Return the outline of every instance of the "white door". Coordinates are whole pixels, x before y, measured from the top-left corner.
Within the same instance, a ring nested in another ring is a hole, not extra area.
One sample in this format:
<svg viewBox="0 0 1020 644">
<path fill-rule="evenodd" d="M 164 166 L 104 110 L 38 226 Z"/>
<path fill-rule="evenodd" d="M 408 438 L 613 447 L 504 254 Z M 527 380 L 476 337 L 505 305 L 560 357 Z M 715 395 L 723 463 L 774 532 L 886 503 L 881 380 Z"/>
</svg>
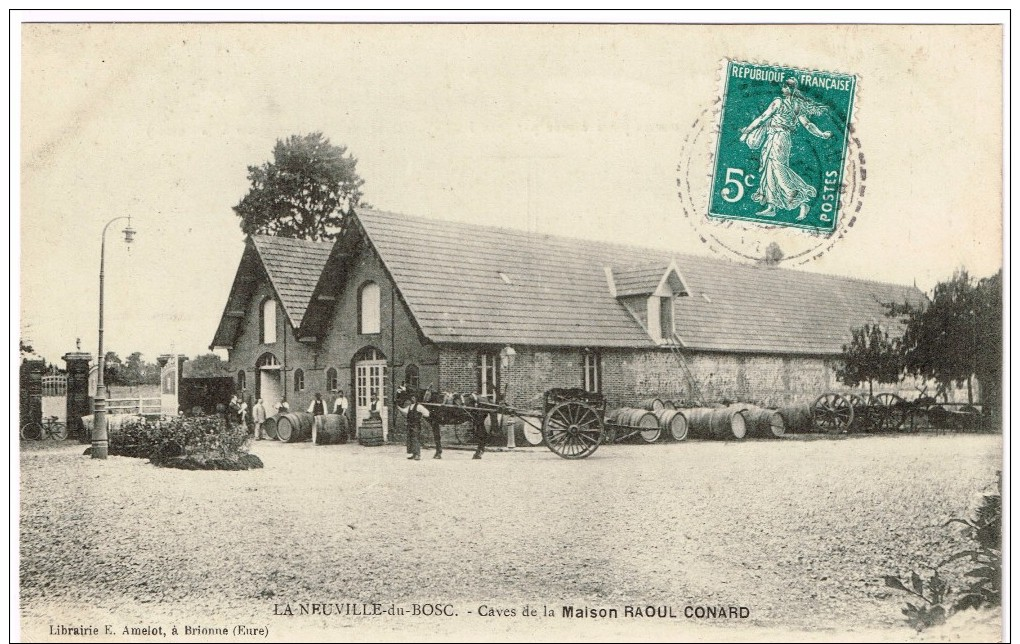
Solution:
<svg viewBox="0 0 1020 644">
<path fill-rule="evenodd" d="M 266 411 L 267 418 L 276 414 L 276 407 L 282 398 L 282 388 L 279 368 L 273 369 L 268 369 L 264 367 L 259 370 L 260 381 L 259 385 L 259 395 L 263 400 L 263 405 Z"/>
<path fill-rule="evenodd" d="M 356 430 L 360 437 L 360 430 L 363 420 L 369 417 L 371 404 L 371 396 L 374 391 L 378 396 L 378 403 L 377 407 L 383 424 L 383 439 L 386 440 L 388 432 L 387 395 L 387 368 L 385 360 L 366 360 L 356 363 L 355 370 L 355 390 Z"/>
</svg>

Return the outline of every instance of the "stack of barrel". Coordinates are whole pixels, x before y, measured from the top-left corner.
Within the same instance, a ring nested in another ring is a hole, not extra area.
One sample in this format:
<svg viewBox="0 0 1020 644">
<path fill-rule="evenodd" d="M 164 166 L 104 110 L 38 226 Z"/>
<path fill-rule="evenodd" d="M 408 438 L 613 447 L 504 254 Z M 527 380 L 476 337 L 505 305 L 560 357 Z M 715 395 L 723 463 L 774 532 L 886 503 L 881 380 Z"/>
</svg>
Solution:
<svg viewBox="0 0 1020 644">
<path fill-rule="evenodd" d="M 311 439 L 311 433 L 314 417 L 309 413 L 301 411 L 280 414 L 275 417 L 275 432 L 279 441 L 290 443 L 302 442 Z"/>
<path fill-rule="evenodd" d="M 296 411 L 277 415 L 266 419 L 263 424 L 262 429 L 270 438 L 289 443 L 308 441 L 312 439 L 312 427 L 314 423 L 314 416 L 306 412 Z M 317 444 L 322 445 L 336 444 L 346 442 L 348 434 L 348 422 L 345 416 L 337 414 L 325 414 L 322 429 L 316 434 Z"/>
<path fill-rule="evenodd" d="M 693 437 L 699 438 L 723 440 L 739 440 L 746 437 L 767 438 L 776 438 L 785 435 L 785 422 L 782 415 L 776 410 L 765 409 L 753 405 L 737 404 L 712 408 L 698 408 L 687 410 L 690 432 Z"/>
<path fill-rule="evenodd" d="M 678 410 L 672 402 L 656 398 L 641 400 L 636 407 L 618 409 L 609 420 L 614 424 L 627 428 L 636 429 L 640 428 L 639 435 L 644 442 L 653 443 L 666 436 L 678 441 L 686 440 L 688 433 L 688 422 L 684 411 Z"/>
<path fill-rule="evenodd" d="M 796 433 L 803 433 L 813 431 L 813 421 L 811 411 L 811 407 L 807 404 L 800 404 L 798 405 L 789 405 L 780 407 L 778 410 L 784 421 L 787 432 Z"/>
</svg>

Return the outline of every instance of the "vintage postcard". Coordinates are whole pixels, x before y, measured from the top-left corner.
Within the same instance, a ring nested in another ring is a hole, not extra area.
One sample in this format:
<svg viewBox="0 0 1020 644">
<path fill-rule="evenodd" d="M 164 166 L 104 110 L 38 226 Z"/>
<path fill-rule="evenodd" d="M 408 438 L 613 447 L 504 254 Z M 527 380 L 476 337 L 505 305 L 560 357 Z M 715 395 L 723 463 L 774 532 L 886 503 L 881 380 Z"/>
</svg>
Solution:
<svg viewBox="0 0 1020 644">
<path fill-rule="evenodd" d="M 57 22 L 35 13 L 20 25 L 17 92 L 20 345 L 18 412 L 11 411 L 17 549 L 12 551 L 12 622 L 21 641 L 600 641 L 994 641 L 1004 638 L 1002 500 L 1008 373 L 1003 373 L 1003 17 L 990 13 L 985 24 L 499 24 L 207 23 Z"/>
</svg>

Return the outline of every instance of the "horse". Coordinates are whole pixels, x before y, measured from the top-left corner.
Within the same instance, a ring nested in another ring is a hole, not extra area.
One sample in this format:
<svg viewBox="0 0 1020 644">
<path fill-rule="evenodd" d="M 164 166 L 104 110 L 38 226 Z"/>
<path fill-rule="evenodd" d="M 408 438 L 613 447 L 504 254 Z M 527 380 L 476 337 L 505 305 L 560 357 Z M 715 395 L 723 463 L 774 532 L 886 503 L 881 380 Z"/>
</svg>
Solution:
<svg viewBox="0 0 1020 644">
<path fill-rule="evenodd" d="M 475 394 L 436 393 L 431 388 L 414 390 L 401 386 L 394 397 L 397 407 L 406 408 L 417 403 L 422 404 L 429 412 L 429 417 L 423 419 L 431 426 L 438 456 L 442 451 L 440 432 L 442 425 L 454 425 L 466 422 L 471 422 L 477 445 L 473 458 L 480 459 L 486 448 L 488 433 L 485 427 L 485 417 L 496 413 L 496 409 L 489 410 L 484 407 L 492 404 Z M 409 433 L 409 447 L 411 438 Z"/>
</svg>

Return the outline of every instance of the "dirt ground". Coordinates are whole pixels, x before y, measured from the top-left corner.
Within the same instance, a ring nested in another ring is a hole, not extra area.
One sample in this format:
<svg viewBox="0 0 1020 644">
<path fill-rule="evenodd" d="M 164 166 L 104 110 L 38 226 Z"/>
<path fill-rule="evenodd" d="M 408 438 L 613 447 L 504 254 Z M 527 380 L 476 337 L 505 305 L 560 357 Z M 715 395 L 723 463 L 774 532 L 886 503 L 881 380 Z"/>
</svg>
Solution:
<svg viewBox="0 0 1020 644">
<path fill-rule="evenodd" d="M 1001 462 L 1002 436 L 949 435 L 945 436 L 789 437 L 784 440 L 605 446 L 585 461 L 565 461 L 541 447 L 471 459 L 471 452 L 447 450 L 443 460 L 406 461 L 403 447 L 320 446 L 258 442 L 252 445 L 267 467 L 245 472 L 165 470 L 126 456 L 96 462 L 82 455 L 83 445 L 21 446 L 20 588 L 22 640 L 84 641 L 125 638 L 123 627 L 161 627 L 164 634 L 134 636 L 142 641 L 257 640 L 263 635 L 234 627 L 267 628 L 271 640 L 303 635 L 313 639 L 517 640 L 698 639 L 748 640 L 917 639 L 899 614 L 908 597 L 883 586 L 882 575 L 923 572 L 967 543 L 945 520 L 965 513 L 975 493 L 993 483 Z M 996 639 L 998 613 L 969 616 L 962 639 Z M 563 606 L 617 609 L 617 618 L 564 618 Z M 697 618 L 684 612 L 707 607 L 747 607 L 747 616 Z M 627 606 L 660 607 L 666 617 L 625 617 Z M 99 636 L 59 636 L 62 627 L 99 628 Z M 454 616 L 414 615 L 425 603 Z M 185 627 L 231 630 L 227 637 L 210 630 L 185 637 Z M 515 610 L 512 616 L 481 615 L 493 612 Z"/>
</svg>

